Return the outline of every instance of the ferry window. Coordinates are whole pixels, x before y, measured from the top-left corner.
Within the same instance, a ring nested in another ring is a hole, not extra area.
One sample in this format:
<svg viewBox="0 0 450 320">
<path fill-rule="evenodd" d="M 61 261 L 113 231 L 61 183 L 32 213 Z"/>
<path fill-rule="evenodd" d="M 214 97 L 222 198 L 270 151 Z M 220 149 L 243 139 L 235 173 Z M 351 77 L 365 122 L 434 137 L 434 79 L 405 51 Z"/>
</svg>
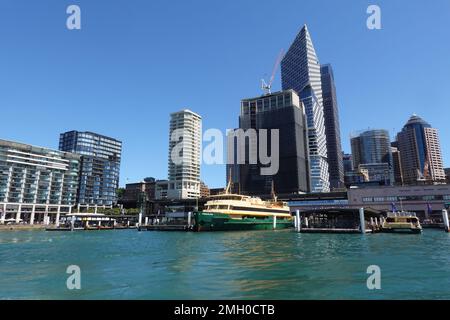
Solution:
<svg viewBox="0 0 450 320">
<path fill-rule="evenodd" d="M 386 222 L 395 222 L 395 219 L 393 218 L 388 218 L 387 217 Z"/>
<path fill-rule="evenodd" d="M 371 197 L 365 197 L 361 200 L 363 200 L 363 202 L 373 202 L 373 198 Z"/>
<path fill-rule="evenodd" d="M 218 209 L 228 209 L 228 206 L 226 205 L 220 205 L 219 204 Z"/>
<path fill-rule="evenodd" d="M 386 200 L 389 201 L 397 201 L 397 197 L 393 196 L 388 196 L 390 197 L 386 197 Z"/>
<path fill-rule="evenodd" d="M 384 202 L 384 197 L 375 197 L 374 200 L 374 202 Z"/>
<path fill-rule="evenodd" d="M 444 195 L 443 198 L 445 200 L 450 200 L 450 195 Z"/>
</svg>

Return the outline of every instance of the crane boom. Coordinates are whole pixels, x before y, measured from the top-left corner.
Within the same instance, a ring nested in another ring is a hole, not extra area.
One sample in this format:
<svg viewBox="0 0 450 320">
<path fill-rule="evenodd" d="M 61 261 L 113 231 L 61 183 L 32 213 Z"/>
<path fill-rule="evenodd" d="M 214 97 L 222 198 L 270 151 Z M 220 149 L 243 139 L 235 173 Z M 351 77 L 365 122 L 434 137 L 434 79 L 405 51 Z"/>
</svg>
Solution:
<svg viewBox="0 0 450 320">
<path fill-rule="evenodd" d="M 284 56 L 284 51 L 282 48 L 279 53 L 273 68 L 272 73 L 269 82 L 267 84 L 263 78 L 262 81 L 261 87 L 266 95 L 269 94 L 271 94 L 271 90 L 272 84 L 274 80 L 276 73 L 281 62 Z"/>
</svg>

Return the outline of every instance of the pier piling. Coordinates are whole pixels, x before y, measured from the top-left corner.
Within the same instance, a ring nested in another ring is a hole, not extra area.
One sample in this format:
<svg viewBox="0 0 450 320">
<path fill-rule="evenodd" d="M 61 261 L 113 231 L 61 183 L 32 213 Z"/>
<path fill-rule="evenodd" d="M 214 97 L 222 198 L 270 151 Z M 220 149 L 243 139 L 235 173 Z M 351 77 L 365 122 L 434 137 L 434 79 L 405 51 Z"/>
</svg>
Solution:
<svg viewBox="0 0 450 320">
<path fill-rule="evenodd" d="M 75 216 L 73 215 L 71 218 L 71 231 L 74 231 L 75 220 Z"/>
<path fill-rule="evenodd" d="M 448 213 L 446 209 L 444 209 L 442 210 L 444 226 L 446 232 L 450 232 L 449 220 Z"/>
<path fill-rule="evenodd" d="M 301 231 L 301 227 L 300 212 L 299 210 L 296 210 L 296 218 L 297 224 L 296 228 L 297 232 L 300 232 Z"/>
<path fill-rule="evenodd" d="M 365 226 L 364 209 L 365 208 L 361 208 L 359 209 L 360 225 L 360 230 L 362 234 L 365 234 L 366 231 Z"/>
<path fill-rule="evenodd" d="M 192 217 L 192 212 L 188 212 L 188 227 L 191 227 Z"/>
<path fill-rule="evenodd" d="M 141 226 L 142 224 L 142 212 L 140 212 L 139 215 L 138 222 L 138 226 Z"/>
<path fill-rule="evenodd" d="M 277 216 L 274 216 L 273 219 L 273 229 L 276 229 L 277 221 Z"/>
</svg>

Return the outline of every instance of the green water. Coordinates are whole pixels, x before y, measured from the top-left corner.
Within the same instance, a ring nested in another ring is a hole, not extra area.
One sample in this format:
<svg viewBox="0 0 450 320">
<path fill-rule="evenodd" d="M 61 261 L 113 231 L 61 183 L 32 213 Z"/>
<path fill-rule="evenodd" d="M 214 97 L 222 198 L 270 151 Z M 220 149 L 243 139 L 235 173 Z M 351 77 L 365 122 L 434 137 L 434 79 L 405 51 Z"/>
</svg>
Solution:
<svg viewBox="0 0 450 320">
<path fill-rule="evenodd" d="M 450 235 L 438 230 L 425 230 L 422 235 L 409 235 L 387 234 L 363 235 L 298 234 L 292 231 L 219 232 L 214 233 L 142 232 L 128 230 L 124 231 L 63 232 L 25 231 L 0 233 L 0 299 L 450 299 Z M 78 265 L 81 269 L 81 290 L 68 290 L 66 286 L 66 268 L 70 265 Z M 366 270 L 369 265 L 378 265 L 381 269 L 381 290 L 368 290 L 366 284 L 367 277 Z"/>
</svg>

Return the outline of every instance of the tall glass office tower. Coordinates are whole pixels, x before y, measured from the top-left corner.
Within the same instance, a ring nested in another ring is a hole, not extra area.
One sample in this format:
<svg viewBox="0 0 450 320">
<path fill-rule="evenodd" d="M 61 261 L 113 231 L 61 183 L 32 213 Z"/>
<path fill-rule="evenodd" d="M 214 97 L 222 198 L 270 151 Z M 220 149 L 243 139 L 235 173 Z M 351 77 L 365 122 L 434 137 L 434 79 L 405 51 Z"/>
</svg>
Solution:
<svg viewBox="0 0 450 320">
<path fill-rule="evenodd" d="M 261 168 L 269 166 L 259 163 L 251 164 L 249 159 L 251 151 L 259 154 L 260 142 L 249 145 L 249 139 L 238 141 L 233 140 L 233 145 L 228 147 L 244 146 L 247 151 L 244 164 L 239 165 L 239 180 L 242 193 L 261 196 L 270 195 L 273 187 L 277 194 L 303 193 L 309 191 L 307 140 L 307 129 L 304 108 L 297 94 L 293 89 L 249 99 L 241 100 L 240 126 L 246 133 L 248 129 L 256 129 L 259 135 L 259 129 L 267 129 L 270 136 L 270 130 L 279 130 L 279 169 L 274 175 L 261 175 Z M 271 139 L 267 137 L 267 144 L 268 150 L 272 150 Z"/>
<path fill-rule="evenodd" d="M 113 205 L 117 203 L 116 191 L 119 185 L 120 166 L 121 158 L 122 143 L 118 140 L 91 132 L 70 131 L 60 134 L 59 150 L 74 153 L 81 155 L 81 166 L 78 193 L 78 203 L 84 205 Z"/>
<path fill-rule="evenodd" d="M 390 185 L 394 183 L 393 159 L 390 139 L 388 130 L 378 129 L 367 130 L 355 135 L 351 139 L 351 144 L 353 160 L 353 165 L 355 169 L 364 170 L 368 170 L 369 181 L 374 182 L 376 181 L 386 185 Z"/>
<path fill-rule="evenodd" d="M 341 144 L 340 129 L 338 105 L 333 70 L 330 64 L 321 65 L 321 78 L 323 94 L 323 101 L 325 125 L 325 129 L 327 145 L 327 156 L 328 160 L 330 185 L 332 189 L 344 187 L 344 170 L 342 149 Z"/>
<path fill-rule="evenodd" d="M 308 132 L 309 156 L 309 165 L 311 192 L 328 192 L 330 189 L 327 154 L 327 146 L 325 132 L 324 114 L 320 65 L 308 30 L 306 24 L 301 30 L 287 52 L 281 63 L 282 90 L 294 89 L 298 94 L 305 108 L 307 120 Z"/>
</svg>

